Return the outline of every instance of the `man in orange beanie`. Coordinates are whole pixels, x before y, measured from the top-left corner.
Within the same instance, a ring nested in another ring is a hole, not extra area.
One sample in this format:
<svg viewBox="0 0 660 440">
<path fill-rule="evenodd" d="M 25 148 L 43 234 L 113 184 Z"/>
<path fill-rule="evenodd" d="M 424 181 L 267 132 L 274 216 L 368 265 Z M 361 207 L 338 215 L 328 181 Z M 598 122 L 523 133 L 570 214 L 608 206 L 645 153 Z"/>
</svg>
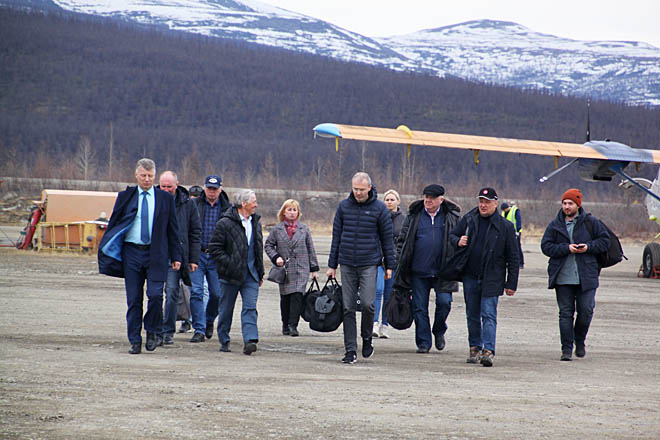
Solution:
<svg viewBox="0 0 660 440">
<path fill-rule="evenodd" d="M 609 234 L 603 224 L 590 214 L 585 213 L 582 207 L 582 194 L 579 189 L 571 188 L 562 195 L 562 208 L 546 229 L 541 242 L 542 252 L 550 258 L 548 264 L 549 284 L 548 288 L 554 288 L 559 309 L 559 324 L 562 354 L 560 360 L 571 361 L 574 343 L 576 356 L 581 358 L 586 355 L 585 342 L 595 306 L 595 295 L 599 280 L 600 268 L 595 255 L 608 251 L 610 241 Z M 586 224 L 591 223 L 591 234 Z M 573 318 L 577 310 L 577 318 Z"/>
</svg>

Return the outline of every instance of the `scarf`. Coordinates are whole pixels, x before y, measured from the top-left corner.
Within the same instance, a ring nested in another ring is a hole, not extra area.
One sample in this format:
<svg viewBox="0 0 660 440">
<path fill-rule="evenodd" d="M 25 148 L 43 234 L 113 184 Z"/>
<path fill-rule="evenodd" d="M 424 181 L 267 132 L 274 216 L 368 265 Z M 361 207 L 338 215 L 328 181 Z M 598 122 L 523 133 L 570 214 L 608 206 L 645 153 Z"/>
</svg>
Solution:
<svg viewBox="0 0 660 440">
<path fill-rule="evenodd" d="M 291 241 L 292 239 L 294 234 L 295 234 L 297 227 L 298 220 L 297 219 L 290 223 L 285 220 L 284 223 L 286 231 L 290 239 Z"/>
</svg>

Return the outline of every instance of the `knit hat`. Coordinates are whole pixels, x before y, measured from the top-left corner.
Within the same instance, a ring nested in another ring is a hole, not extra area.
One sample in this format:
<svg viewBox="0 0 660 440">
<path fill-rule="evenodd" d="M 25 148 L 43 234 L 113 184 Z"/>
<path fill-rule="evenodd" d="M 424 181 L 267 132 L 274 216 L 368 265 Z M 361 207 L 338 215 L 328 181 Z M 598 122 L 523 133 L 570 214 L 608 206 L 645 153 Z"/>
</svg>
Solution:
<svg viewBox="0 0 660 440">
<path fill-rule="evenodd" d="M 578 207 L 580 207 L 582 203 L 582 195 L 580 190 L 575 188 L 571 188 L 566 191 L 562 196 L 562 201 L 568 199 L 568 200 L 572 200 Z"/>
</svg>

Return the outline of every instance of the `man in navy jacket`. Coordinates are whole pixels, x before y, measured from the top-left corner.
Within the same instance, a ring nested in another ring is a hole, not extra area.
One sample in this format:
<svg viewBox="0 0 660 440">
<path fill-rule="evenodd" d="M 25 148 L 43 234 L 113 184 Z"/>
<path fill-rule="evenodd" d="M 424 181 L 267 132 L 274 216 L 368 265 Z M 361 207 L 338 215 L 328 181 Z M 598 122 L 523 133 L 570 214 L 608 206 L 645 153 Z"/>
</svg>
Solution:
<svg viewBox="0 0 660 440">
<path fill-rule="evenodd" d="M 582 207 L 582 195 L 579 189 L 571 188 L 562 195 L 562 207 L 558 214 L 548 226 L 542 238 L 541 247 L 543 253 L 550 258 L 548 264 L 549 288 L 555 288 L 559 312 L 559 322 L 562 353 L 560 360 L 571 361 L 574 343 L 576 357 L 586 356 L 585 342 L 595 306 L 595 295 L 599 282 L 600 269 L 596 256 L 608 250 L 610 243 L 609 234 L 601 222 L 589 214 L 585 213 Z M 577 315 L 574 321 L 576 309 Z"/>
<path fill-rule="evenodd" d="M 130 354 L 137 354 L 141 352 L 141 332 L 143 320 L 147 336 L 146 350 L 154 351 L 159 343 L 157 336 L 162 324 L 163 285 L 167 278 L 169 262 L 173 270 L 179 270 L 181 266 L 182 252 L 178 237 L 178 227 L 174 199 L 170 194 L 153 186 L 156 169 L 152 159 L 143 158 L 137 162 L 136 171 L 137 186 L 127 188 L 118 194 L 108 226 L 99 247 L 98 260 L 100 273 L 125 279 L 125 284 L 128 310 L 126 315 L 128 339 L 131 344 Z M 146 292 L 148 299 L 147 311 L 143 318 L 143 292 L 145 280 L 147 284 Z"/>
<path fill-rule="evenodd" d="M 356 320 L 357 300 L 360 299 L 362 312 L 361 325 L 361 335 L 363 339 L 362 356 L 367 359 L 373 352 L 372 337 L 377 274 L 377 269 L 384 257 L 385 279 L 390 279 L 396 266 L 391 219 L 389 211 L 383 202 L 378 200 L 376 192 L 367 173 L 359 172 L 352 177 L 352 191 L 347 199 L 340 202 L 335 215 L 333 225 L 332 240 L 328 264 L 327 277 L 335 277 L 337 267 L 341 264 L 342 280 L 342 295 L 344 310 L 343 328 L 346 353 L 341 362 L 352 364 L 357 361 L 357 333 Z"/>
</svg>

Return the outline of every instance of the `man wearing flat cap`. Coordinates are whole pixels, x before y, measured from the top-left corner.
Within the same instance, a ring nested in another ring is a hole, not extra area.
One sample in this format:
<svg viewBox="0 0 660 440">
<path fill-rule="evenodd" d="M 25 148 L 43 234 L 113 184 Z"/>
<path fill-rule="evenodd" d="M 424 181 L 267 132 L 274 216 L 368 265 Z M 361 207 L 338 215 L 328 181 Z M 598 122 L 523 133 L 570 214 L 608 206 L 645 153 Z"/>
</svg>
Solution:
<svg viewBox="0 0 660 440">
<path fill-rule="evenodd" d="M 214 322 L 219 313 L 220 295 L 220 285 L 215 262 L 209 253 L 209 242 L 222 213 L 231 206 L 227 195 L 222 188 L 222 181 L 219 175 L 208 175 L 205 180 L 204 190 L 202 194 L 193 200 L 198 211 L 201 224 L 201 252 L 197 270 L 191 273 L 191 287 L 190 304 L 194 334 L 190 341 L 196 343 L 212 338 L 214 329 Z M 204 304 L 204 283 L 206 279 L 209 295 L 207 305 Z"/>
<path fill-rule="evenodd" d="M 412 291 L 412 303 L 415 326 L 415 340 L 418 353 L 428 353 L 432 345 L 432 333 L 435 338 L 435 348 L 441 352 L 445 346 L 446 321 L 451 309 L 452 292 L 458 291 L 458 283 L 454 281 L 447 281 L 438 277 L 438 272 L 454 254 L 454 248 L 449 244 L 448 233 L 458 223 L 460 207 L 454 203 L 445 199 L 445 189 L 439 184 L 430 184 L 423 189 L 424 198 L 416 201 L 411 204 L 397 241 L 398 264 L 393 286 Z M 431 327 L 429 316 L 429 297 L 431 288 L 435 290 L 436 297 L 433 327 Z"/>
<path fill-rule="evenodd" d="M 450 234 L 450 241 L 455 248 L 467 247 L 468 259 L 463 275 L 463 286 L 470 348 L 467 362 L 473 364 L 480 363 L 486 367 L 491 367 L 494 361 L 496 338 L 498 300 L 501 295 L 513 296 L 517 288 L 519 269 L 519 249 L 513 224 L 502 217 L 498 212 L 498 197 L 494 188 L 484 187 L 478 193 L 478 206 L 464 216 Z"/>
<path fill-rule="evenodd" d="M 599 220 L 584 211 L 582 207 L 582 194 L 579 189 L 571 188 L 562 195 L 562 208 L 546 229 L 541 242 L 542 252 L 549 257 L 548 267 L 549 283 L 548 288 L 554 288 L 559 309 L 559 325 L 562 354 L 560 361 L 571 361 L 574 343 L 576 356 L 581 358 L 586 355 L 585 343 L 595 305 L 595 294 L 598 286 L 600 270 L 596 255 L 607 251 L 610 244 L 609 233 Z M 577 318 L 573 318 L 577 310 Z"/>
</svg>

